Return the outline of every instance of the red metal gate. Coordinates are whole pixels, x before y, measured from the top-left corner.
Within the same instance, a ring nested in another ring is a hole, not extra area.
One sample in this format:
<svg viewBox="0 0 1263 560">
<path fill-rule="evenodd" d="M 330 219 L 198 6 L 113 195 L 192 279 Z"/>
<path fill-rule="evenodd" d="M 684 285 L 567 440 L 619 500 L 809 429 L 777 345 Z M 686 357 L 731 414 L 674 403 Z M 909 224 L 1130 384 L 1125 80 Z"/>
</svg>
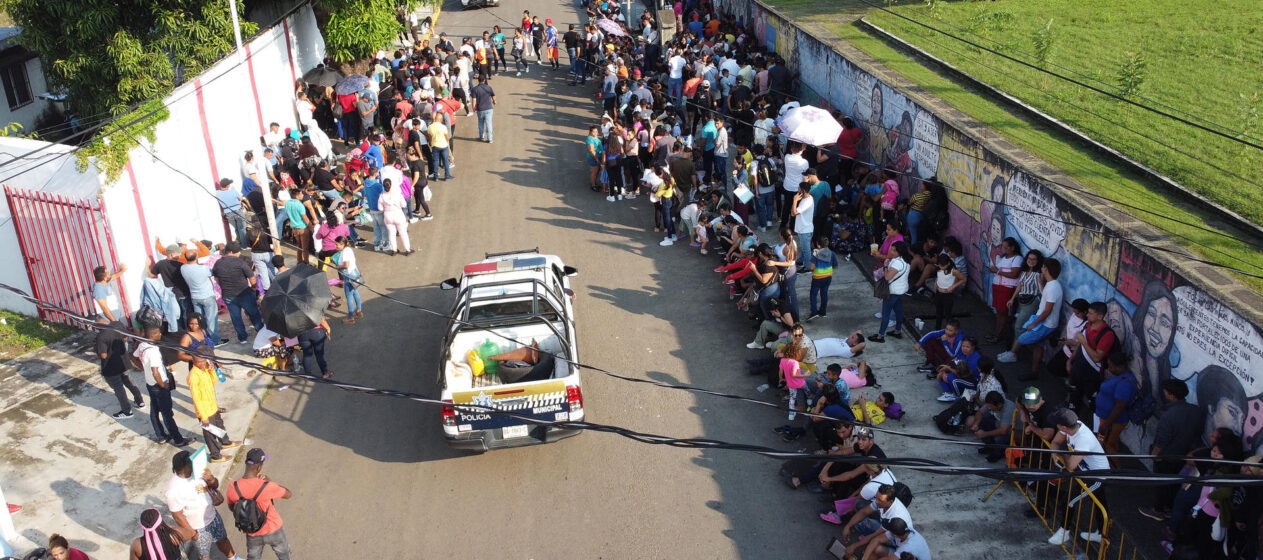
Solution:
<svg viewBox="0 0 1263 560">
<path fill-rule="evenodd" d="M 118 264 L 103 201 L 99 199 L 74 199 L 54 194 L 16 189 L 5 185 L 4 190 L 33 294 L 38 299 L 89 316 L 95 315 L 95 306 L 91 296 L 91 289 L 94 282 L 93 269 L 104 265 L 109 273 L 116 271 Z M 73 323 L 72 319 L 63 313 L 41 309 L 38 317 L 54 322 Z M 128 310 L 121 277 L 111 289 L 117 290 L 121 309 Z"/>
</svg>

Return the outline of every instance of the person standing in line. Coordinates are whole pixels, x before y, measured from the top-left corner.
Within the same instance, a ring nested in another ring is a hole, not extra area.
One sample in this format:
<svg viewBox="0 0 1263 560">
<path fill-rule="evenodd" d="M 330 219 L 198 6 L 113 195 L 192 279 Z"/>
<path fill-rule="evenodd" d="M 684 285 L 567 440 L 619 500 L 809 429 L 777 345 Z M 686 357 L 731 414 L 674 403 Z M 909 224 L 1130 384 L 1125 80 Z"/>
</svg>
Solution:
<svg viewBox="0 0 1263 560">
<path fill-rule="evenodd" d="M 794 226 L 793 230 L 797 237 L 799 251 L 795 262 L 789 265 L 798 267 L 798 272 L 806 272 L 806 267 L 809 262 L 809 250 L 814 232 L 814 214 L 816 210 L 814 199 L 810 194 L 808 183 L 802 183 L 793 199 L 790 213 L 794 220 Z"/>
<path fill-rule="evenodd" d="M 436 111 L 432 117 L 432 122 L 427 130 L 432 153 L 435 161 L 435 174 L 437 179 L 437 170 L 441 166 L 444 172 L 443 181 L 450 180 L 455 178 L 451 173 L 450 150 L 451 134 L 447 126 L 443 124 L 441 112 Z"/>
<path fill-rule="evenodd" d="M 480 78 L 478 84 L 472 88 L 471 95 L 477 115 L 479 138 L 489 144 L 493 143 L 493 110 L 496 103 L 496 97 L 494 91 L 484 78 Z"/>
<path fill-rule="evenodd" d="M 1199 443 L 1203 430 L 1204 416 L 1196 405 L 1186 402 L 1189 391 L 1187 383 L 1175 378 L 1163 381 L 1161 387 L 1163 404 L 1157 411 L 1158 423 L 1149 452 L 1151 456 L 1168 458 L 1154 460 L 1153 473 L 1177 475 L 1185 464 L 1177 458 L 1183 457 Z M 1171 510 L 1179 485 L 1173 483 L 1157 487 L 1152 505 L 1139 507 L 1140 514 L 1156 521 L 1164 522 L 1171 518 Z"/>
<path fill-rule="evenodd" d="M 592 191 L 599 192 L 603 189 L 599 179 L 600 173 L 604 160 L 604 144 L 600 136 L 600 128 L 594 125 L 589 127 L 589 131 L 588 135 L 585 139 L 586 159 L 590 170 L 590 187 Z"/>
<path fill-rule="evenodd" d="M 825 235 L 816 235 L 813 241 L 811 253 L 810 268 L 812 277 L 809 294 L 809 314 L 803 321 L 808 322 L 816 318 L 823 318 L 827 316 L 828 293 L 833 277 L 833 270 L 838 264 L 836 256 L 828 246 L 829 238 Z"/>
<path fill-rule="evenodd" d="M 790 141 L 789 148 L 783 159 L 783 168 L 784 172 L 780 194 L 781 200 L 781 208 L 780 215 L 781 227 L 786 227 L 791 217 L 791 211 L 795 206 L 794 199 L 809 167 L 807 160 L 803 156 L 804 146 L 800 143 Z"/>
<path fill-rule="evenodd" d="M 297 249 L 297 257 L 300 262 L 307 263 L 312 237 L 312 226 L 316 223 L 314 217 L 310 215 L 307 206 L 301 201 L 301 191 L 296 185 L 289 189 L 290 198 L 284 202 L 283 208 L 288 220 Z"/>
<path fill-rule="evenodd" d="M 192 536 L 185 535 L 179 526 L 173 527 L 166 524 L 159 510 L 155 508 L 149 508 L 141 512 L 139 520 L 143 532 L 141 536 L 132 541 L 129 552 L 128 560 L 155 560 L 164 559 L 177 560 L 182 556 L 181 545 Z"/>
<path fill-rule="evenodd" d="M 120 277 L 126 270 L 126 265 L 122 265 L 111 275 L 104 266 L 98 266 L 93 271 L 94 283 L 91 289 L 91 294 L 97 316 L 106 318 L 110 322 L 118 321 L 123 315 L 118 298 L 112 291 L 109 284 Z"/>
<path fill-rule="evenodd" d="M 127 337 L 121 332 L 129 329 L 122 321 L 108 321 L 103 317 L 97 317 L 99 328 L 95 342 L 95 351 L 101 361 L 100 372 L 117 398 L 120 405 L 120 411 L 111 415 L 115 419 L 129 419 L 133 417 L 132 408 L 143 409 L 145 404 L 139 390 L 130 378 L 127 363 Z M 128 400 L 126 391 L 130 391 L 133 401 Z"/>
<path fill-rule="evenodd" d="M 570 78 L 568 85 L 573 86 L 577 84 L 583 72 L 582 51 L 584 40 L 582 36 L 577 32 L 575 24 L 569 24 L 568 30 L 563 37 L 563 42 L 566 49 L 570 66 L 569 72 Z"/>
<path fill-rule="evenodd" d="M 408 233 L 408 221 L 405 211 L 409 206 L 410 202 L 403 196 L 401 189 L 395 188 L 390 179 L 386 179 L 383 183 L 383 193 L 378 198 L 378 207 L 385 223 L 388 250 L 387 254 L 393 256 L 398 252 L 404 255 L 413 254 Z M 397 251 L 396 235 L 401 240 L 403 251 Z"/>
<path fill-rule="evenodd" d="M 160 329 L 150 327 L 145 330 L 145 337 L 148 341 L 140 343 L 133 355 L 133 363 L 140 368 L 145 377 L 147 389 L 152 405 L 150 419 L 158 444 L 171 442 L 179 448 L 190 444 L 193 440 L 184 437 L 174 418 L 171 394 L 175 387 L 174 377 L 162 358 L 160 349 L 152 342 L 161 340 L 162 336 Z"/>
<path fill-rule="evenodd" d="M 222 503 L 223 499 L 218 489 L 219 483 L 207 467 L 199 478 L 193 471 L 193 465 L 189 451 L 179 451 L 172 458 L 173 475 L 169 482 L 166 493 L 166 503 L 178 526 L 177 530 L 187 535 L 194 535 L 199 559 L 207 560 L 211 559 L 211 546 L 215 545 L 230 560 L 244 560 L 235 554 L 232 544 L 228 539 L 222 519 L 216 510 L 216 502 Z"/>
<path fill-rule="evenodd" d="M 214 346 L 224 342 L 219 338 L 218 325 L 218 318 L 219 310 L 217 301 L 215 296 L 212 270 L 197 260 L 195 251 L 189 251 L 185 256 L 189 263 L 180 266 L 179 273 L 185 282 L 193 304 L 192 311 L 204 318 L 206 324 L 202 325 L 209 337 L 209 345 Z M 189 318 L 185 317 L 186 328 Z"/>
<path fill-rule="evenodd" d="M 881 325 L 878 333 L 869 336 L 867 340 L 878 343 L 884 343 L 887 332 L 887 327 L 893 322 L 893 328 L 889 334 L 896 338 L 902 338 L 903 314 L 903 296 L 907 293 L 909 284 L 908 279 L 910 271 L 911 252 L 905 241 L 897 241 L 891 245 L 896 255 L 889 259 L 885 273 L 885 277 L 889 287 L 889 294 L 883 301 L 881 316 Z"/>
<path fill-rule="evenodd" d="M 219 202 L 223 216 L 231 229 L 235 240 L 242 241 L 246 238 L 246 219 L 243 206 L 247 203 L 239 188 L 233 185 L 233 180 L 228 178 L 222 178 L 216 188 L 215 195 Z"/>
<path fill-rule="evenodd" d="M 331 330 L 327 321 L 322 317 L 320 324 L 297 337 L 301 347 L 304 372 L 314 375 L 318 365 L 322 378 L 327 379 L 333 377 L 333 371 L 328 368 L 324 353 L 325 344 L 331 339 Z"/>
<path fill-rule="evenodd" d="M 494 25 L 491 38 L 496 54 L 496 59 L 491 66 L 494 74 L 498 62 L 501 71 L 507 72 L 507 61 L 505 57 L 505 47 L 506 41 L 505 36 L 499 25 Z"/>
<path fill-rule="evenodd" d="M 261 471 L 269 456 L 261 448 L 254 448 L 247 451 L 245 472 L 241 478 L 229 485 L 225 493 L 227 505 L 231 508 L 241 499 L 253 499 L 265 518 L 262 526 L 258 531 L 246 534 L 247 560 L 261 560 L 264 545 L 270 547 L 279 560 L 290 560 L 291 554 L 281 515 L 276 509 L 274 500 L 292 498 L 292 492 L 283 486 L 274 482 Z"/>
<path fill-rule="evenodd" d="M 380 252 L 387 252 L 389 244 L 386 238 L 387 230 L 384 216 L 379 207 L 379 201 L 384 191 L 379 169 L 369 166 L 364 183 L 364 202 L 373 220 L 374 244 L 374 250 Z"/>
<path fill-rule="evenodd" d="M 195 413 L 201 423 L 211 463 L 222 463 L 231 459 L 231 455 L 220 452 L 240 446 L 242 442 L 233 440 L 228 436 L 221 414 L 226 411 L 218 406 L 214 387 L 218 380 L 215 367 L 210 361 L 212 354 L 211 348 L 199 347 L 192 355 L 192 365 L 187 380 L 194 405 Z"/>
<path fill-rule="evenodd" d="M 725 122 L 721 117 L 715 120 L 715 130 L 716 132 L 714 141 L 713 162 L 714 165 L 712 177 L 717 177 L 726 189 L 729 184 L 729 173 L 727 173 L 729 150 L 729 137 Z"/>
<path fill-rule="evenodd" d="M 223 257 L 218 260 L 212 269 L 212 274 L 220 285 L 221 293 L 240 343 L 245 344 L 251 343 L 241 315 L 244 309 L 256 332 L 264 326 L 258 304 L 258 298 L 253 288 L 256 282 L 254 271 L 240 256 L 241 246 L 236 242 L 228 242 L 223 251 Z"/>
<path fill-rule="evenodd" d="M 354 324 L 357 318 L 363 318 L 362 303 L 356 282 L 361 278 L 354 251 L 348 238 L 340 237 L 336 240 L 338 251 L 335 257 L 334 267 L 338 269 L 343 282 L 344 293 L 347 304 L 347 316 L 343 321 L 348 324 Z"/>
<path fill-rule="evenodd" d="M 256 272 L 260 291 L 265 292 L 270 288 L 271 280 L 276 276 L 276 271 L 271 265 L 271 260 L 274 255 L 272 239 L 266 230 L 265 225 L 256 220 L 252 220 L 247 230 L 248 243 L 252 253 L 251 260 Z"/>
</svg>

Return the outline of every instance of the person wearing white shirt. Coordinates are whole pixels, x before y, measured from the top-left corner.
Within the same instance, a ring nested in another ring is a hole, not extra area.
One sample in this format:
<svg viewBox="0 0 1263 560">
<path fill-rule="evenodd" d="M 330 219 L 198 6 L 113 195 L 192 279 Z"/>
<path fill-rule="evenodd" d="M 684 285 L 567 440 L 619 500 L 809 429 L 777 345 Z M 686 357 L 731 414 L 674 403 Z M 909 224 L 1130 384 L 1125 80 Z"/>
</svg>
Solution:
<svg viewBox="0 0 1263 560">
<path fill-rule="evenodd" d="M 1053 456 L 1056 461 L 1062 463 L 1066 471 L 1093 472 L 1109 471 L 1110 467 L 1102 445 L 1093 432 L 1081 422 L 1074 410 L 1062 409 L 1052 413 L 1050 420 L 1055 426 L 1057 433 L 1050 445 L 1051 450 L 1065 449 L 1072 454 Z M 1102 481 L 1082 477 L 1083 486 L 1072 484 L 1059 485 L 1056 491 L 1056 506 L 1053 512 L 1067 512 L 1078 504 L 1084 507 L 1092 507 L 1089 495 L 1096 498 L 1104 509 L 1107 503 Z M 1048 539 L 1049 543 L 1059 545 L 1071 542 L 1075 537 L 1072 531 L 1060 526 L 1057 531 Z M 1078 538 L 1094 542 L 1101 542 L 1100 532 L 1079 532 Z"/>
<path fill-rule="evenodd" d="M 144 375 L 151 406 L 150 417 L 157 441 L 161 443 L 173 442 L 178 448 L 190 444 L 191 440 L 184 438 L 174 418 L 171 393 L 175 386 L 174 377 L 162 358 L 160 349 L 150 341 L 161 340 L 162 335 L 161 330 L 155 327 L 147 327 L 144 334 L 148 341 L 140 343 L 133 353 L 133 363 L 139 365 Z"/>
<path fill-rule="evenodd" d="M 784 175 L 780 193 L 782 205 L 780 220 L 783 225 L 788 225 L 793 205 L 792 201 L 795 194 L 799 192 L 799 188 L 804 179 L 804 175 L 809 167 L 807 160 L 802 155 L 805 146 L 796 142 L 789 146 L 789 152 L 784 155 L 783 162 Z"/>
<path fill-rule="evenodd" d="M 814 232 L 814 214 L 815 210 L 814 199 L 809 192 L 809 188 L 805 185 L 800 187 L 793 199 L 793 205 L 791 212 L 794 217 L 794 231 L 797 236 L 800 249 L 797 256 L 797 265 L 800 270 L 806 266 L 812 245 L 812 236 Z"/>
<path fill-rule="evenodd" d="M 669 71 L 668 78 L 668 95 L 675 100 L 677 106 L 682 105 L 683 95 L 683 75 L 682 71 L 687 62 L 680 52 L 677 49 L 672 56 L 668 59 L 668 67 Z"/>
</svg>

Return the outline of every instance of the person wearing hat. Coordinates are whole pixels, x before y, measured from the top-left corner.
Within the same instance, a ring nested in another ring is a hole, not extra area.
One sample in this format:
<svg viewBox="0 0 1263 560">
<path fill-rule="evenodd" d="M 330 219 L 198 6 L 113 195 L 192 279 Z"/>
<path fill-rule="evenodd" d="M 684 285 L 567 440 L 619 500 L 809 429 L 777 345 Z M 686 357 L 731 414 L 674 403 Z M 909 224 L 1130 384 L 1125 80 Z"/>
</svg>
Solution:
<svg viewBox="0 0 1263 560">
<path fill-rule="evenodd" d="M 553 70 L 559 69 L 558 31 L 554 25 L 551 18 L 545 20 L 545 28 L 544 33 L 545 39 L 546 53 Z"/>
<path fill-rule="evenodd" d="M 279 560 L 290 560 L 290 549 L 280 513 L 276 509 L 274 500 L 292 498 L 292 492 L 287 488 L 270 480 L 268 476 L 262 473 L 262 468 L 269 456 L 261 448 L 251 448 L 246 455 L 246 464 L 243 476 L 229 485 L 225 494 L 226 502 L 230 509 L 241 499 L 253 499 L 265 516 L 265 521 L 260 530 L 246 535 L 247 560 L 257 560 L 262 557 L 263 547 L 266 545 L 270 547 Z"/>
<path fill-rule="evenodd" d="M 217 184 L 215 195 L 219 203 L 224 218 L 231 228 L 235 238 L 240 241 L 246 239 L 246 219 L 243 206 L 246 202 L 239 189 L 235 187 L 232 179 L 222 178 Z"/>
<path fill-rule="evenodd" d="M 252 266 L 240 256 L 242 248 L 238 242 L 232 241 L 226 244 L 222 256 L 213 266 L 212 274 L 220 285 L 222 297 L 225 303 L 240 343 L 247 345 L 250 341 L 241 314 L 245 310 L 256 332 L 262 328 L 263 324 L 254 287 L 257 280 Z"/>
</svg>

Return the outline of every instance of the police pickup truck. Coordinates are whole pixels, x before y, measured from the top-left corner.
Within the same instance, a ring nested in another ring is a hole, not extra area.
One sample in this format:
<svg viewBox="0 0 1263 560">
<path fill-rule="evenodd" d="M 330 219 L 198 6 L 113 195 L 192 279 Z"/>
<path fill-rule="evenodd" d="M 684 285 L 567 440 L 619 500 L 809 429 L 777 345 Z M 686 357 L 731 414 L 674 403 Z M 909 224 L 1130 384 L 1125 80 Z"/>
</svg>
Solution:
<svg viewBox="0 0 1263 560">
<path fill-rule="evenodd" d="M 444 438 L 454 448 L 481 451 L 551 442 L 578 434 L 578 430 L 549 425 L 554 422 L 583 420 L 584 414 L 569 277 L 577 275 L 577 270 L 564 264 L 558 256 L 538 254 L 538 250 L 485 255 L 486 259 L 465 266 L 461 277 L 443 281 L 440 288 L 457 291 L 439 365 L 439 380 L 445 405 L 441 411 Z M 515 417 L 460 405 L 476 405 L 538 419 L 547 423 L 534 423 Z"/>
</svg>

